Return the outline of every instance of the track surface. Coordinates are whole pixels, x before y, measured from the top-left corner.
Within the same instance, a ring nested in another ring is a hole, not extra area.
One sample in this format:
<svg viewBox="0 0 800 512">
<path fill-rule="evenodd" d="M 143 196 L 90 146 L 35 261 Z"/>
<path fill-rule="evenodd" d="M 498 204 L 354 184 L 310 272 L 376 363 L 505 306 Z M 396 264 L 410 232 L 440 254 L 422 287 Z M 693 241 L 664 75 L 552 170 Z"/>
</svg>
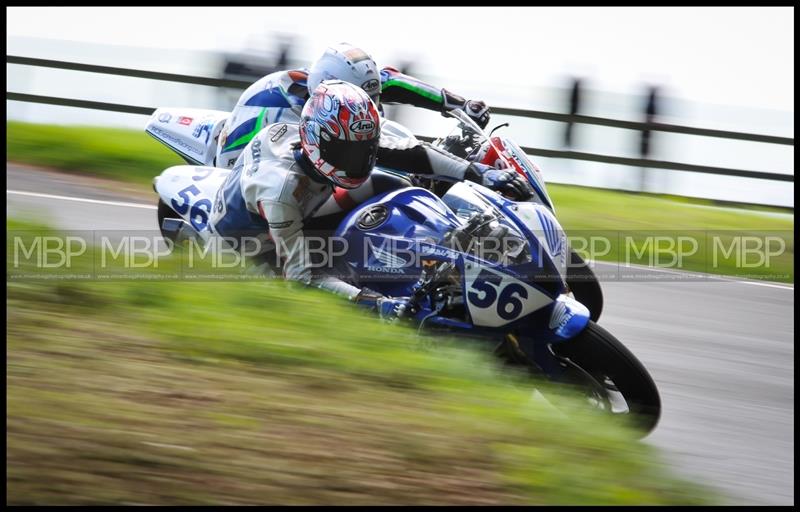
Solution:
<svg viewBox="0 0 800 512">
<path fill-rule="evenodd" d="M 690 282 L 655 280 L 665 274 L 639 270 L 652 278 L 649 282 L 604 281 L 605 307 L 601 324 L 620 339 L 648 367 L 661 393 L 663 408 L 660 424 L 645 442 L 662 449 L 667 458 L 683 475 L 711 485 L 727 496 L 732 505 L 793 505 L 794 451 L 793 425 L 794 393 L 794 287 L 712 279 Z M 7 213 L 9 217 L 38 220 L 63 229 L 132 230 L 157 230 L 154 196 L 128 193 L 101 181 L 7 164 Z M 90 202 L 20 194 L 13 191 L 95 200 Z M 119 205 L 105 202 L 133 203 L 143 206 Z M 597 270 L 604 271 L 615 268 L 599 265 Z"/>
</svg>

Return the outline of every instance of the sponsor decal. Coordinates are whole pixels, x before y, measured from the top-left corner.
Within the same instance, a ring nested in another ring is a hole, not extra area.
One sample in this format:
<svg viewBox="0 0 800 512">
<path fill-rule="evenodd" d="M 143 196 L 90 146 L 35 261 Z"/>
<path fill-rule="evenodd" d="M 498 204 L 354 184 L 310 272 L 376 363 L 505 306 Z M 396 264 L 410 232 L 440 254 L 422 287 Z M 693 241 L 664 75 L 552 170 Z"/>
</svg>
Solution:
<svg viewBox="0 0 800 512">
<path fill-rule="evenodd" d="M 547 214 L 537 210 L 537 215 L 539 218 L 547 244 L 553 256 L 558 256 L 562 251 L 565 237 L 552 218 Z"/>
<path fill-rule="evenodd" d="M 271 143 L 272 142 L 277 142 L 285 133 L 286 135 L 287 129 L 288 129 L 286 124 L 285 124 L 281 126 L 281 127 L 277 132 L 277 133 L 270 138 Z"/>
<path fill-rule="evenodd" d="M 164 123 L 168 123 L 171 119 L 171 114 L 167 112 L 162 112 L 158 117 L 158 121 Z"/>
<path fill-rule="evenodd" d="M 561 302 L 557 302 L 554 306 L 548 326 L 549 328 L 554 329 L 563 327 L 569 320 L 572 316 L 569 311 L 565 303 Z"/>
<path fill-rule="evenodd" d="M 204 154 L 203 152 L 188 144 L 184 141 L 168 132 L 154 126 L 150 126 L 149 130 L 160 138 L 171 143 L 175 148 L 182 148 L 189 154 L 199 155 L 200 159 L 197 161 L 201 160 Z"/>
<path fill-rule="evenodd" d="M 258 171 L 259 164 L 261 155 L 261 147 L 262 143 L 260 139 L 256 139 L 251 143 L 251 148 L 252 162 L 249 168 L 246 172 L 246 176 L 251 176 Z"/>
<path fill-rule="evenodd" d="M 419 253 L 422 255 L 434 256 L 438 256 L 450 259 L 456 259 L 459 257 L 459 253 L 450 249 L 438 247 L 427 243 L 421 243 L 419 247 Z"/>
<path fill-rule="evenodd" d="M 205 121 L 198 125 L 193 131 L 192 135 L 196 138 L 200 138 L 204 131 L 206 135 L 205 140 L 205 144 L 207 144 L 211 133 L 211 129 L 213 125 L 213 121 Z"/>
<path fill-rule="evenodd" d="M 189 117 L 182 116 L 178 118 L 178 123 L 187 126 L 192 124 L 193 118 Z"/>
<path fill-rule="evenodd" d="M 235 158 L 230 158 L 228 161 L 227 166 L 229 167 L 234 165 L 236 160 Z"/>
<path fill-rule="evenodd" d="M 397 274 L 404 274 L 403 270 L 400 268 L 387 267 L 375 266 L 367 266 L 366 269 L 372 272 L 386 273 Z"/>
<path fill-rule="evenodd" d="M 371 133 L 375 128 L 375 123 L 368 119 L 362 119 L 355 121 L 349 125 L 351 131 L 361 134 L 367 133 Z"/>
<path fill-rule="evenodd" d="M 379 89 L 379 83 L 377 79 L 371 79 L 364 82 L 361 86 L 362 89 L 370 95 L 371 95 Z"/>
</svg>

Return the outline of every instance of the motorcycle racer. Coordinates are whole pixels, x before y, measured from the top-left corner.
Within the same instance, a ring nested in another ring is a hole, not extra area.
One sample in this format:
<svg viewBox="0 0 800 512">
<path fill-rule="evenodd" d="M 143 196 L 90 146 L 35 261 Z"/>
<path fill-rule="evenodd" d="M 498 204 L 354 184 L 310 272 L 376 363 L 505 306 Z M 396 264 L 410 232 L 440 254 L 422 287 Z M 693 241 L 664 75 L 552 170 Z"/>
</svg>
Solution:
<svg viewBox="0 0 800 512">
<path fill-rule="evenodd" d="M 330 212 L 343 211 L 357 202 L 349 197 L 350 206 L 335 198 L 334 190 L 366 190 L 366 196 L 409 185 L 408 180 L 373 171 L 377 159 L 389 168 L 451 180 L 470 179 L 521 197 L 528 191 L 516 173 L 469 162 L 407 136 L 403 137 L 384 129 L 376 106 L 363 89 L 344 81 L 332 80 L 320 83 L 302 109 L 299 123 L 279 122 L 265 127 L 247 144 L 215 198 L 209 226 L 213 233 L 228 239 L 256 233 L 267 234 L 264 252 L 275 250 L 276 263 L 286 279 L 322 288 L 375 309 L 383 316 L 398 316 L 408 305 L 408 300 L 387 298 L 366 289 L 360 289 L 333 276 L 315 274 L 303 231 L 304 223 L 325 206 Z"/>
<path fill-rule="evenodd" d="M 484 128 L 489 122 L 489 110 L 484 101 L 468 100 L 445 89 L 440 89 L 407 75 L 392 67 L 385 67 L 379 71 L 373 59 L 365 51 L 346 43 L 341 43 L 328 48 L 309 70 L 297 69 L 274 72 L 262 78 L 246 89 L 237 102 L 219 138 L 215 163 L 216 167 L 231 168 L 246 145 L 263 127 L 278 122 L 297 123 L 303 106 L 314 89 L 324 80 L 337 79 L 352 83 L 364 89 L 382 113 L 382 103 L 407 104 L 444 113 L 454 109 L 461 109 Z"/>
</svg>

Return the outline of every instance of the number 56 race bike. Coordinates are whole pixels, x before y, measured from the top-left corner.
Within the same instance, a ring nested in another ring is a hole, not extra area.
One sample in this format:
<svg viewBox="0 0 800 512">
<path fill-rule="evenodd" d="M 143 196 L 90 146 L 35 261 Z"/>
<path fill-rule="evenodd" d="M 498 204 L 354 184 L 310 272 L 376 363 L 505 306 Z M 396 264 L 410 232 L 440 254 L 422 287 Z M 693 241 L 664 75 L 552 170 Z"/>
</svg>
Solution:
<svg viewBox="0 0 800 512">
<path fill-rule="evenodd" d="M 615 417 L 626 417 L 642 436 L 654 430 L 661 412 L 659 393 L 645 366 L 616 338 L 597 323 L 603 297 L 589 267 L 570 249 L 567 237 L 556 218 L 540 172 L 516 144 L 505 138 L 487 136 L 466 114 L 452 112 L 458 123 L 455 133 L 434 142 L 453 154 L 499 167 L 512 167 L 526 178 L 534 191 L 531 201 L 513 201 L 485 187 L 471 182 L 458 182 L 440 190 L 408 185 L 408 180 L 399 180 L 398 186 L 357 205 L 328 225 L 334 241 L 341 242 L 333 266 L 345 280 L 392 297 L 411 297 L 411 304 L 404 316 L 427 333 L 482 340 L 511 365 L 520 366 L 552 382 L 576 385 L 591 406 Z M 215 194 L 230 171 L 199 165 L 169 167 L 154 182 L 159 198 L 159 223 L 165 236 L 175 238 L 179 230 L 206 241 L 211 236 L 207 224 Z M 149 133 L 180 153 L 196 142 L 188 125 L 184 141 L 173 132 L 171 141 L 148 129 Z M 165 113 L 159 108 L 147 126 L 158 126 Z M 313 230 L 315 218 L 305 224 Z M 201 157 L 189 162 L 202 163 Z M 389 172 L 376 168 L 375 173 Z"/>
</svg>

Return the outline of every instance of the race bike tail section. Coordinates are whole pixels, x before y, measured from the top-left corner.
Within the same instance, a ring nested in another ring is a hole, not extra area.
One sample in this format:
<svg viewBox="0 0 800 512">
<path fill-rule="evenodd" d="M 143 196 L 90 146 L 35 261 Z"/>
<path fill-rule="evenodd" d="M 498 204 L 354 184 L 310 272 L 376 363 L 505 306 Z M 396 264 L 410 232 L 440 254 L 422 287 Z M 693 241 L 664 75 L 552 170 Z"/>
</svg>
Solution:
<svg viewBox="0 0 800 512">
<path fill-rule="evenodd" d="M 223 127 L 230 114 L 226 112 L 202 109 L 168 108 L 163 107 L 157 109 L 151 116 L 145 128 L 146 132 L 181 156 L 190 165 L 214 166 L 218 140 Z"/>
<path fill-rule="evenodd" d="M 216 194 L 231 171 L 207 166 L 180 165 L 167 168 L 154 179 L 154 188 L 159 197 L 158 212 L 158 225 L 163 235 L 175 242 L 180 230 L 193 232 L 200 240 L 206 241 L 210 238 L 209 219 Z M 169 219 L 178 219 L 184 223 L 169 222 Z"/>
</svg>

